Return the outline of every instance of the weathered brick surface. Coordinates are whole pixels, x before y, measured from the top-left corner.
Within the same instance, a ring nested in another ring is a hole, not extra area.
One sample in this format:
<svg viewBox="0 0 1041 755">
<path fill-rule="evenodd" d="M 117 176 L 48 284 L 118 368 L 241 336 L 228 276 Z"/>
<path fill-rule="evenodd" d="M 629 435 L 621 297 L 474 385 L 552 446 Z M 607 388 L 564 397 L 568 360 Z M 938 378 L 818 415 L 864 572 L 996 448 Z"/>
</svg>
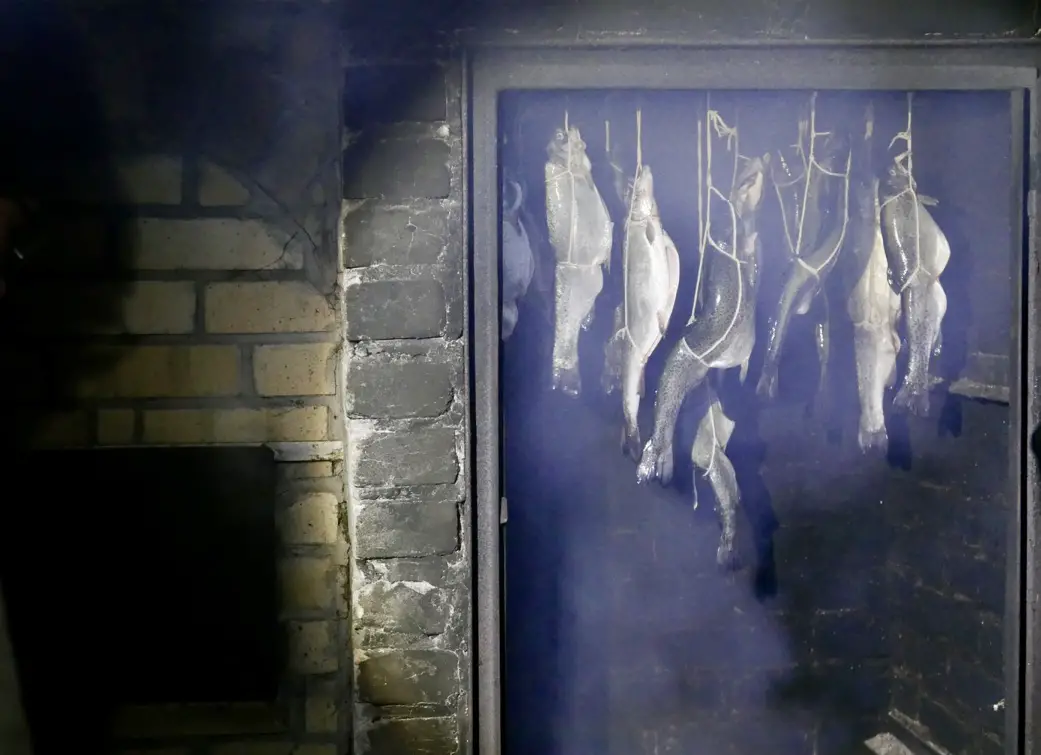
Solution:
<svg viewBox="0 0 1041 755">
<path fill-rule="evenodd" d="M 444 70 L 436 64 L 351 65 L 345 77 L 344 124 L 349 129 L 364 129 L 376 124 L 390 124 L 404 122 L 431 122 L 444 120 L 446 116 L 447 94 Z M 410 96 L 400 96 L 403 85 L 410 90 Z"/>
<path fill-rule="evenodd" d="M 143 415 L 143 442 L 150 443 L 185 444 L 210 443 L 252 443 L 282 441 L 310 441 L 323 440 L 327 437 L 328 410 L 325 406 L 249 409 L 194 409 L 144 410 Z"/>
<path fill-rule="evenodd" d="M 216 283 L 208 285 L 205 292 L 205 327 L 209 333 L 267 333 L 329 331 L 335 326 L 336 314 L 330 303 L 309 284 L 301 282 L 244 282 L 240 283 Z"/>
<path fill-rule="evenodd" d="M 304 247 L 302 241 L 292 239 L 281 230 L 259 221 L 230 219 L 198 219 L 178 220 L 147 218 L 138 221 L 136 230 L 138 249 L 134 265 L 141 270 L 234 270 L 299 269 L 303 267 Z"/>
<path fill-rule="evenodd" d="M 397 200 L 413 198 L 446 198 L 451 192 L 450 149 L 445 141 L 432 137 L 406 138 L 366 134 L 349 146 L 345 153 L 343 166 L 344 186 L 344 197 L 350 199 L 358 198 L 381 197 L 387 200 Z"/>
<path fill-rule="evenodd" d="M 455 431 L 449 428 L 427 428 L 405 431 L 376 433 L 359 444 L 354 479 L 356 486 L 400 486 L 445 484 L 455 482 L 460 471 L 456 448 Z"/>
<path fill-rule="evenodd" d="M 358 607 L 357 620 L 361 625 L 382 627 L 392 631 L 412 634 L 437 635 L 445 630 L 448 619 L 448 605 L 446 593 L 427 582 L 413 581 L 392 583 L 380 581 L 365 586 L 358 590 L 355 599 Z"/>
<path fill-rule="evenodd" d="M 455 694 L 458 683 L 458 658 L 455 653 L 438 650 L 412 650 L 378 654 L 370 657 L 359 664 L 358 673 L 359 694 L 364 701 L 384 705 L 430 703 L 444 703 Z"/>
<path fill-rule="evenodd" d="M 379 359 L 353 361 L 350 365 L 347 382 L 348 411 L 357 416 L 395 418 L 422 417 L 436 417 L 448 409 L 453 396 L 453 390 L 451 381 L 452 369 L 448 364 L 415 359 L 407 362 L 391 362 Z"/>
<path fill-rule="evenodd" d="M 158 398 L 235 396 L 239 391 L 239 349 L 233 346 L 198 346 L 183 346 L 98 347 L 94 353 L 99 364 L 112 366 L 95 375 L 83 376 L 77 387 L 77 394 L 83 398 Z"/>
<path fill-rule="evenodd" d="M 318 343 L 271 346 L 260 346 L 254 349 L 253 356 L 254 379 L 257 392 L 263 396 L 327 395 L 335 394 L 335 344 Z"/>
<path fill-rule="evenodd" d="M 338 503 L 336 495 L 318 492 L 303 496 L 291 504 L 280 514 L 279 520 L 281 540 L 288 545 L 304 545 L 335 544 L 339 538 Z"/>
<path fill-rule="evenodd" d="M 120 160 L 117 167 L 118 189 L 122 202 L 137 204 L 162 204 L 171 205 L 180 204 L 182 197 L 182 159 L 177 156 L 152 155 Z"/>
<path fill-rule="evenodd" d="M 389 558 L 430 556 L 454 552 L 459 547 L 459 527 L 458 506 L 453 503 L 370 502 L 360 505 L 356 502 L 356 532 L 355 553 L 358 558 Z"/>
<path fill-rule="evenodd" d="M 57 282 L 35 283 L 19 287 L 11 301 L 18 308 L 19 320 L 16 325 L 25 332 L 42 335 L 52 335 L 57 333 L 154 335 L 191 333 L 194 329 L 196 302 L 195 285 L 189 282 L 138 281 L 129 283 L 73 283 Z M 111 303 L 111 315 L 100 317 L 67 317 L 68 312 L 93 313 L 102 303 Z M 63 302 L 62 316 L 54 313 L 53 301 Z"/>
<path fill-rule="evenodd" d="M 201 165 L 199 171 L 199 177 L 198 200 L 200 205 L 208 207 L 221 206 L 238 206 L 246 204 L 250 198 L 250 193 L 248 189 L 225 169 L 208 161 L 204 161 Z"/>
<path fill-rule="evenodd" d="M 136 418 L 135 411 L 126 409 L 110 409 L 97 411 L 97 432 L 99 445 L 125 445 L 133 442 L 134 431 Z"/>
<path fill-rule="evenodd" d="M 32 442 L 36 447 L 53 448 L 73 448 L 87 446 L 90 440 L 89 421 L 88 413 L 84 411 L 67 411 L 63 412 L 49 412 L 44 416 L 37 418 L 33 432 Z"/>
<path fill-rule="evenodd" d="M 334 623 L 330 621 L 291 621 L 286 623 L 288 634 L 289 657 L 288 661 L 291 672 L 302 674 L 318 674 L 335 672 L 339 666 L 339 655 L 336 643 L 336 631 Z"/>
<path fill-rule="evenodd" d="M 368 201 L 346 212 L 342 226 L 345 262 L 348 267 L 361 267 L 377 264 L 403 265 L 436 263 L 446 248 L 449 231 L 449 211 L 438 200 L 418 200 L 404 205 L 388 205 L 380 202 Z"/>
<path fill-rule="evenodd" d="M 283 611 L 285 615 L 291 616 L 313 612 L 327 611 L 333 607 L 333 599 L 336 589 L 336 570 L 330 558 L 287 557 L 282 559 L 279 566 L 280 581 Z"/>
<path fill-rule="evenodd" d="M 444 290 L 440 282 L 431 280 L 420 281 L 388 280 L 384 281 L 361 282 L 348 286 L 345 295 L 345 316 L 347 337 L 352 340 L 407 339 L 439 337 L 445 325 L 446 305 Z"/>
<path fill-rule="evenodd" d="M 382 755 L 453 755 L 459 752 L 458 732 L 459 725 L 455 718 L 448 717 L 387 719 L 375 722 L 367 732 L 367 742 L 370 752 Z"/>
</svg>

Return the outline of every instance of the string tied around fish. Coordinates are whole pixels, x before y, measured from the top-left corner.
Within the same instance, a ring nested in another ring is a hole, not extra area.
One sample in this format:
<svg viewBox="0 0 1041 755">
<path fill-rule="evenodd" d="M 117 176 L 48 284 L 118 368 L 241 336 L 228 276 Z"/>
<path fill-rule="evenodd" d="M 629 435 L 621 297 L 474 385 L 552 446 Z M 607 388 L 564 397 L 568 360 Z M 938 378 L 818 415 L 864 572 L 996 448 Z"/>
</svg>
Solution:
<svg viewBox="0 0 1041 755">
<path fill-rule="evenodd" d="M 939 204 L 937 199 L 918 193 L 913 173 L 913 136 L 912 125 L 914 92 L 908 92 L 906 97 L 907 107 L 906 128 L 894 135 L 889 144 L 889 150 L 899 141 L 904 140 L 905 150 L 894 158 L 890 171 L 893 177 L 899 176 L 906 181 L 906 186 L 883 201 L 880 206 L 880 213 L 887 205 L 908 194 L 911 195 L 915 228 L 913 238 L 916 244 L 921 237 L 921 229 L 920 206 L 934 206 Z M 904 290 L 914 282 L 921 267 L 921 254 L 915 254 L 915 267 L 907 277 L 903 285 L 898 293 L 902 294 Z"/>
<path fill-rule="evenodd" d="M 712 161 L 713 154 L 711 132 L 714 131 L 717 137 L 725 140 L 726 150 L 734 153 L 734 160 L 731 184 L 735 183 L 741 158 L 739 147 L 739 134 L 737 126 L 728 125 L 718 110 L 711 108 L 711 95 L 706 92 L 706 114 L 704 124 L 699 118 L 697 130 L 698 202 L 698 264 L 692 308 L 688 326 L 696 321 L 698 304 L 700 300 L 705 256 L 709 247 L 739 265 L 746 263 L 711 235 L 711 208 L 713 196 L 726 202 L 731 218 L 732 237 L 736 239 L 737 231 L 737 215 L 731 200 L 716 188 L 713 180 Z"/>
</svg>

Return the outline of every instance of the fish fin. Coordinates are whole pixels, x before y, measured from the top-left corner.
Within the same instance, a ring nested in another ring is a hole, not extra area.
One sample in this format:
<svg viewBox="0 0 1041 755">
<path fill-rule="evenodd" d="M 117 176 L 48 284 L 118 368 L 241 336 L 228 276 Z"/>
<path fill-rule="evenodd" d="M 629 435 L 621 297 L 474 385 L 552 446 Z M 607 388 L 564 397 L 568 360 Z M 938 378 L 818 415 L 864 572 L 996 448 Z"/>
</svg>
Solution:
<svg viewBox="0 0 1041 755">
<path fill-rule="evenodd" d="M 667 329 L 668 325 L 668 315 L 660 310 L 656 315 L 659 328 L 662 335 L 664 335 Z"/>
<path fill-rule="evenodd" d="M 749 370 L 749 360 L 747 359 L 740 365 L 739 380 L 741 384 L 745 384 Z"/>
<path fill-rule="evenodd" d="M 926 206 L 937 206 L 939 203 L 938 199 L 934 198 L 930 196 L 918 193 L 917 197 L 920 203 Z"/>
<path fill-rule="evenodd" d="M 640 397 L 645 396 L 645 372 L 641 371 L 639 379 L 638 388 L 637 392 Z"/>
</svg>

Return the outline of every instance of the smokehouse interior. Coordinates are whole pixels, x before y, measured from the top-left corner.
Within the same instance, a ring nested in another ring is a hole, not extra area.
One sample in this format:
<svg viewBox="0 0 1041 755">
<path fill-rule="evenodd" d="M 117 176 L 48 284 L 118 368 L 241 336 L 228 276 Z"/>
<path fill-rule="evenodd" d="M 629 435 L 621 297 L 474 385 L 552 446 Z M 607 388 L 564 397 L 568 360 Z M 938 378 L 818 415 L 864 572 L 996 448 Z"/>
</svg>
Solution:
<svg viewBox="0 0 1041 755">
<path fill-rule="evenodd" d="M 636 753 L 822 755 L 875 751 L 893 726 L 949 753 L 1004 753 L 1006 548 L 1015 498 L 1010 482 L 1010 389 L 1022 217 L 1016 203 L 1023 114 L 1006 91 L 510 91 L 500 98 L 502 475 L 509 513 L 504 536 L 504 742 L 512 754 Z"/>
</svg>

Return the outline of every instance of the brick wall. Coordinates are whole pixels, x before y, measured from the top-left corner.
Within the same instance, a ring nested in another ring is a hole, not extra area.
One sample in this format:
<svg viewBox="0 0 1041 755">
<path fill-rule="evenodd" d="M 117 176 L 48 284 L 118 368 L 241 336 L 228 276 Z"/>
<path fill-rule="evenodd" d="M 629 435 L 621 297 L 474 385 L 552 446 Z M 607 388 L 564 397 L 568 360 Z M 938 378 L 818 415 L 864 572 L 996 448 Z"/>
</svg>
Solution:
<svg viewBox="0 0 1041 755">
<path fill-rule="evenodd" d="M 48 7 L 49 17 L 12 16 L 31 46 L 22 50 L 5 37 L 0 51 L 23 56 L 25 123 L 17 122 L 14 188 L 41 200 L 41 233 L 25 241 L 25 262 L 7 274 L 8 295 L 2 302 L 3 387 L 14 409 L 5 428 L 5 443 L 34 449 L 227 444 L 270 445 L 278 462 L 278 567 L 288 659 L 279 704 L 259 713 L 246 705 L 222 711 L 124 710 L 115 720 L 121 746 L 137 752 L 285 755 L 332 755 L 347 751 L 350 652 L 347 603 L 348 551 L 343 521 L 342 314 L 337 280 L 340 117 L 339 104 L 340 57 L 336 19 L 325 6 L 271 3 L 176 9 L 87 3 L 77 12 Z M 55 512 L 68 502 L 54 496 Z"/>
<path fill-rule="evenodd" d="M 348 58 L 345 110 L 347 137 L 344 166 L 343 251 L 347 271 L 344 292 L 347 335 L 346 400 L 354 589 L 353 642 L 357 671 L 357 751 L 377 753 L 451 753 L 468 751 L 470 711 L 470 514 L 466 502 L 463 272 L 464 268 L 461 69 L 456 61 L 394 59 L 354 46 Z"/>
</svg>

